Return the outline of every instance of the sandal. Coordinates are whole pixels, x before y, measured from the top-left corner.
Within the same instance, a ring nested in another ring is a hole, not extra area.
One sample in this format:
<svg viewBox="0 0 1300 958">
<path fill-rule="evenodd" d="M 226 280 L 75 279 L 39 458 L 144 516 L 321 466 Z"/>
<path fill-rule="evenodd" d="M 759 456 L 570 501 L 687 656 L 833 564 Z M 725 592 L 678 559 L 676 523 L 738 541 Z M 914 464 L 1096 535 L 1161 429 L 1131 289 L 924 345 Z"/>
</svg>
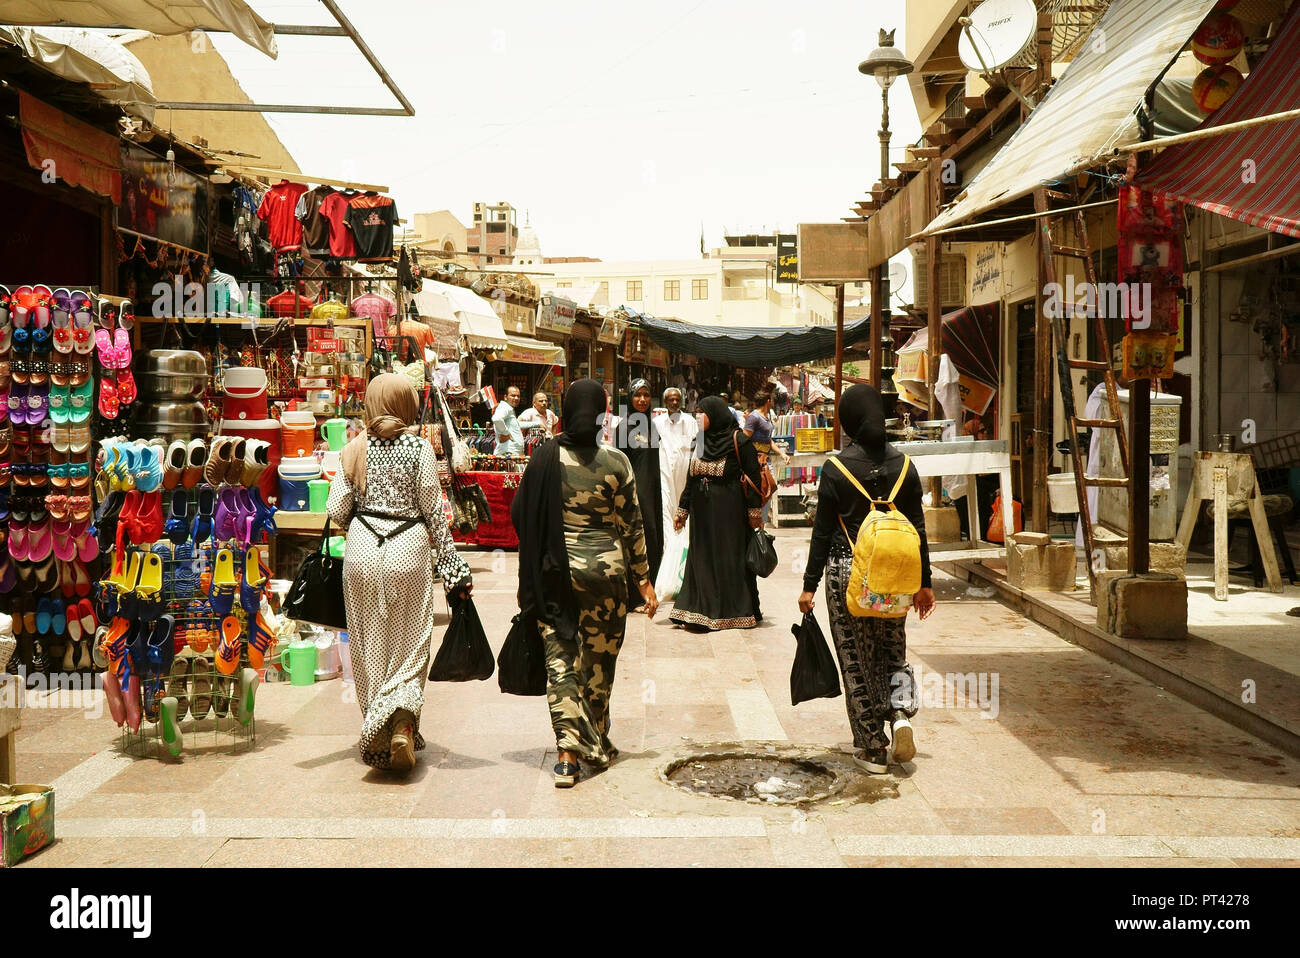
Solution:
<svg viewBox="0 0 1300 958">
<path fill-rule="evenodd" d="M 193 439 L 186 448 L 186 455 L 184 469 L 181 479 L 181 485 L 187 490 L 192 490 L 202 479 L 207 452 L 207 448 L 203 439 Z"/>
<path fill-rule="evenodd" d="M 216 502 L 216 490 L 206 485 L 199 489 L 197 499 L 197 511 L 191 526 L 191 538 L 196 546 L 211 538 L 214 522 L 214 510 Z"/>
<path fill-rule="evenodd" d="M 214 613 L 219 616 L 228 616 L 233 608 L 234 598 L 238 590 L 238 583 L 234 575 L 233 551 L 223 548 L 218 550 L 209 593 L 209 600 Z"/>
<path fill-rule="evenodd" d="M 225 477 L 230 470 L 231 462 L 229 455 L 229 448 L 233 441 L 228 437 L 218 436 L 211 441 L 208 451 L 208 458 L 204 468 L 203 477 L 208 484 L 215 487 L 220 485 L 225 481 Z"/>
<path fill-rule="evenodd" d="M 228 676 L 233 674 L 239 663 L 239 659 L 243 644 L 241 628 L 238 619 L 232 615 L 227 615 L 222 619 L 221 630 L 221 638 L 216 653 L 215 665 L 219 673 Z"/>
<path fill-rule="evenodd" d="M 195 719 L 203 719 L 211 712 L 213 705 L 213 669 L 211 660 L 201 654 L 195 656 L 192 661 L 190 683 L 191 696 L 190 703 L 190 715 Z"/>
<path fill-rule="evenodd" d="M 257 672 L 250 668 L 244 668 L 241 672 L 231 705 L 231 715 L 238 720 L 240 726 L 247 726 L 253 717 L 254 713 L 256 691 L 260 682 Z"/>
<path fill-rule="evenodd" d="M 163 460 L 163 467 L 162 488 L 166 490 L 175 490 L 180 483 L 186 466 L 186 444 L 184 440 L 176 440 L 167 447 Z"/>
</svg>

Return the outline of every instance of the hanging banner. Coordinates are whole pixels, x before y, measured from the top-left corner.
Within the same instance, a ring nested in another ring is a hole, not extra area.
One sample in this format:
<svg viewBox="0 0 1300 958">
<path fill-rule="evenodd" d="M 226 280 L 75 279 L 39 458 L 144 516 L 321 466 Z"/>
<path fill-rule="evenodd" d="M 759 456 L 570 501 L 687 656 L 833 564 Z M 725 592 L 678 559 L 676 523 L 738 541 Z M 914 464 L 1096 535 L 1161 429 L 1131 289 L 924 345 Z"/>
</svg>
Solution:
<svg viewBox="0 0 1300 958">
<path fill-rule="evenodd" d="M 571 335 L 576 317 L 577 304 L 572 301 L 551 294 L 543 296 L 538 304 L 536 318 L 536 328 L 543 328 Z"/>
<path fill-rule="evenodd" d="M 621 313 L 613 313 L 604 317 L 598 337 L 598 341 L 615 345 L 620 344 L 630 321 L 626 315 Z"/>
<path fill-rule="evenodd" d="M 204 254 L 208 253 L 208 179 L 197 176 L 134 144 L 124 144 L 122 152 L 122 202 L 117 209 L 117 224 L 119 229 Z"/>
<path fill-rule="evenodd" d="M 797 284 L 799 280 L 798 234 L 778 234 L 776 238 L 777 254 L 776 274 L 775 281 L 779 283 L 786 283 Z"/>
</svg>

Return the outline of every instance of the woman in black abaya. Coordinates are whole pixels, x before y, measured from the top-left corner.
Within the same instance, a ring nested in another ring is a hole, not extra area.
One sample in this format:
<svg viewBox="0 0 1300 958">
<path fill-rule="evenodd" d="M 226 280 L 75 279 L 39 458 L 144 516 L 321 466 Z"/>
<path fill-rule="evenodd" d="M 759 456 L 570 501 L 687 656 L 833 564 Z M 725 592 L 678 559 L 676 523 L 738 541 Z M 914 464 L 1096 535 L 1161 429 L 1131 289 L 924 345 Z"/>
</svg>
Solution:
<svg viewBox="0 0 1300 958">
<path fill-rule="evenodd" d="M 691 460 L 687 483 L 673 525 L 680 530 L 690 518 L 689 546 L 682 586 L 669 619 L 688 627 L 716 630 L 755 627 L 761 618 L 756 577 L 745 568 L 746 548 L 751 529 L 761 528 L 760 467 L 752 441 L 741 430 L 725 400 L 713 395 L 699 403 L 701 431 L 697 438 L 698 457 Z"/>
<path fill-rule="evenodd" d="M 663 553 L 662 498 L 659 443 L 651 416 L 652 395 L 648 383 L 642 379 L 632 381 L 630 392 L 631 409 L 627 418 L 620 423 L 615 435 L 616 447 L 626 455 L 632 466 L 643 523 L 646 548 L 650 564 L 650 581 L 656 581 Z M 629 569 L 629 611 L 638 611 L 643 605 L 633 573 Z"/>
</svg>

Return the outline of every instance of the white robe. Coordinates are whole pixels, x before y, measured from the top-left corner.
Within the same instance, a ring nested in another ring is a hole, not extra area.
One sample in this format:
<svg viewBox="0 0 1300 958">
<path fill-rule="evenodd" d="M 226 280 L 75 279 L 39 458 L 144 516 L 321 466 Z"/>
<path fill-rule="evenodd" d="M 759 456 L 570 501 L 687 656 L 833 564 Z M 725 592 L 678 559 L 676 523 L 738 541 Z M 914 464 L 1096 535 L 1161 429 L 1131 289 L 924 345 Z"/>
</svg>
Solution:
<svg viewBox="0 0 1300 958">
<path fill-rule="evenodd" d="M 673 518 L 688 478 L 689 463 L 693 452 L 693 443 L 698 431 L 698 425 L 694 417 L 683 412 L 677 414 L 676 421 L 667 413 L 655 418 L 654 423 L 658 430 L 663 517 L 663 529 L 666 537 L 673 527 Z"/>
<path fill-rule="evenodd" d="M 1085 405 L 1083 418 L 1095 419 L 1102 418 L 1104 408 L 1109 408 L 1105 382 L 1101 382 L 1094 388 Z M 1085 476 L 1095 476 L 1100 475 L 1100 456 L 1101 430 L 1094 427 L 1091 431 L 1088 457 L 1085 467 Z M 1085 492 L 1089 515 L 1095 525 L 1098 520 L 1099 488 L 1095 486 L 1087 486 Z M 1076 525 L 1076 548 L 1082 550 L 1084 546 L 1081 516 Z"/>
</svg>

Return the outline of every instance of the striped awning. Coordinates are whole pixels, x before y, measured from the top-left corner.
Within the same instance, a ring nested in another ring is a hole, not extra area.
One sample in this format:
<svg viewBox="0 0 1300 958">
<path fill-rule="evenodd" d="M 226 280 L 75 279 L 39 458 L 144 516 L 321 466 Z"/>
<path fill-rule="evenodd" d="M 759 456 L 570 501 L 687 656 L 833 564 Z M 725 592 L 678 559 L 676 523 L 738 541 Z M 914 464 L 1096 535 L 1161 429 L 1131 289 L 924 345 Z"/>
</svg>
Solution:
<svg viewBox="0 0 1300 958">
<path fill-rule="evenodd" d="M 1167 148 L 1137 179 L 1138 185 L 1227 217 L 1238 219 L 1267 230 L 1300 238 L 1300 118 L 1264 124 Z M 1234 96 L 1203 125 L 1202 129 L 1300 108 L 1300 4 L 1296 5 L 1280 33 L 1271 42 L 1268 50 Z"/>
</svg>

